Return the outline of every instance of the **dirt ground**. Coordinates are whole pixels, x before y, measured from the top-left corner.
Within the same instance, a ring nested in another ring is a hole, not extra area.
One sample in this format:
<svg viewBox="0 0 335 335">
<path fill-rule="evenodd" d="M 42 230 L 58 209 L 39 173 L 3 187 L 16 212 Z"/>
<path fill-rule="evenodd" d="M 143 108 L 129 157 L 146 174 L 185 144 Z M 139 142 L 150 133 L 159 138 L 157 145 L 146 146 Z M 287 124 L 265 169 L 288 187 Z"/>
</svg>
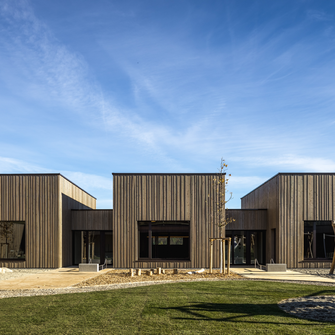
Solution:
<svg viewBox="0 0 335 335">
<path fill-rule="evenodd" d="M 103 285 L 136 282 L 151 281 L 168 280 L 173 281 L 180 280 L 213 279 L 228 280 L 235 279 L 239 279 L 243 277 L 235 273 L 231 272 L 229 276 L 226 274 L 220 274 L 218 270 L 213 270 L 212 274 L 209 273 L 209 270 L 205 270 L 205 272 L 193 274 L 186 273 L 193 270 L 178 270 L 178 274 L 174 274 L 172 270 L 165 270 L 165 274 L 156 275 L 156 269 L 152 276 L 147 275 L 147 270 L 142 270 L 141 276 L 136 276 L 135 272 L 132 278 L 130 274 L 130 270 L 110 270 L 110 271 L 94 278 L 87 280 L 75 285 L 75 287 L 82 287 L 99 285 Z"/>
</svg>

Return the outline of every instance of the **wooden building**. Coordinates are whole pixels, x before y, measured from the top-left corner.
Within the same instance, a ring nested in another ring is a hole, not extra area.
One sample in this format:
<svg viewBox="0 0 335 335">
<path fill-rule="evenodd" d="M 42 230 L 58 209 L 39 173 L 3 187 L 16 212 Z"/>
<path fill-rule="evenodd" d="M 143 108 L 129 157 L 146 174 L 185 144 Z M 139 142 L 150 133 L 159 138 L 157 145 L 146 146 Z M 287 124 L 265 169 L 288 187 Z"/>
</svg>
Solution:
<svg viewBox="0 0 335 335">
<path fill-rule="evenodd" d="M 83 262 L 105 263 L 116 268 L 151 268 L 159 266 L 166 268 L 198 268 L 209 267 L 209 238 L 231 237 L 231 264 L 236 265 L 253 265 L 257 261 L 263 265 L 272 259 L 277 263 L 286 263 L 288 268 L 303 267 L 329 267 L 334 249 L 334 234 L 331 223 L 335 218 L 335 174 L 309 173 L 280 173 L 240 199 L 242 209 L 226 209 L 220 214 L 235 220 L 224 229 L 218 227 L 218 213 L 216 209 L 218 198 L 215 180 L 219 174 L 187 174 L 113 173 L 113 210 L 96 210 L 96 199 L 60 174 L 0 174 L 0 267 L 21 268 L 55 268 L 79 264 Z M 219 267 L 219 241 L 214 246 L 214 267 Z M 224 183 L 220 192 L 224 194 Z"/>
<path fill-rule="evenodd" d="M 214 179 L 219 175 L 215 174 L 147 174 L 113 173 L 113 198 L 114 264 L 116 268 L 134 267 L 149 268 L 158 266 L 166 268 L 200 268 L 209 266 L 209 237 L 219 237 L 220 231 L 216 222 L 216 214 L 215 205 L 217 198 Z M 214 252 L 215 266 L 219 266 L 218 259 L 219 243 L 216 243 Z"/>
<path fill-rule="evenodd" d="M 269 262 L 271 258 L 277 263 L 286 263 L 288 268 L 309 267 L 329 267 L 334 250 L 334 235 L 332 223 L 335 218 L 335 173 L 279 173 L 242 198 L 241 205 L 242 209 L 250 209 L 261 208 L 267 210 L 266 242 L 266 261 Z"/>
<path fill-rule="evenodd" d="M 0 179 L 0 267 L 21 268 L 55 268 L 72 265 L 72 209 L 96 209 L 96 199 L 61 175 L 57 174 L 1 174 Z"/>
</svg>

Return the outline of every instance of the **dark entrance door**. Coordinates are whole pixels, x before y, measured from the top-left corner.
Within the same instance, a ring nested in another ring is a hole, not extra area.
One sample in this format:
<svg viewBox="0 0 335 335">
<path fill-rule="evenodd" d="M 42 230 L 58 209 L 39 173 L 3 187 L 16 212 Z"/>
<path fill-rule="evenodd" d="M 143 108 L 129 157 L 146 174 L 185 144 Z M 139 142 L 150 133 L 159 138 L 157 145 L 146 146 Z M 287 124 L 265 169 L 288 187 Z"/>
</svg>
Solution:
<svg viewBox="0 0 335 335">
<path fill-rule="evenodd" d="M 247 230 L 239 231 L 226 230 L 226 237 L 231 237 L 232 240 L 231 245 L 231 265 L 254 265 L 256 258 L 260 264 L 265 264 L 265 231 L 251 231 Z"/>
<path fill-rule="evenodd" d="M 111 231 L 73 231 L 73 264 L 86 263 L 94 263 L 103 264 L 106 260 L 108 264 L 112 265 L 113 261 L 113 257 L 112 238 L 113 236 Z"/>
</svg>

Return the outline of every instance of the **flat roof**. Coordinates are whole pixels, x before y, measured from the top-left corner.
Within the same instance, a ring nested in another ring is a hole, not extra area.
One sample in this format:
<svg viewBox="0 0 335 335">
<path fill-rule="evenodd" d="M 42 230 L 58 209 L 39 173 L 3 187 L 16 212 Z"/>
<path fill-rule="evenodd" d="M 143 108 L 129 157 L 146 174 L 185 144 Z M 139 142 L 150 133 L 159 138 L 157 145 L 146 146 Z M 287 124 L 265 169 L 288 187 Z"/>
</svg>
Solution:
<svg viewBox="0 0 335 335">
<path fill-rule="evenodd" d="M 251 191 L 247 193 L 247 194 L 240 198 L 241 199 L 242 199 L 256 190 L 261 187 L 268 182 L 276 177 L 280 175 L 335 175 L 335 173 L 327 172 L 291 172 L 293 173 L 284 172 L 286 173 L 280 172 L 278 173 Z"/>
<path fill-rule="evenodd" d="M 221 173 L 219 172 L 215 173 L 112 173 L 112 175 L 147 175 L 215 175 L 215 176 Z M 223 175 L 227 174 L 225 172 L 221 174 L 225 174 Z"/>
<path fill-rule="evenodd" d="M 75 186 L 96 200 L 98 199 L 96 198 L 80 187 L 64 176 L 62 174 L 58 173 L 14 173 L 12 174 L 9 173 L 5 174 L 0 174 L 0 176 L 60 176 L 62 177 Z"/>
</svg>

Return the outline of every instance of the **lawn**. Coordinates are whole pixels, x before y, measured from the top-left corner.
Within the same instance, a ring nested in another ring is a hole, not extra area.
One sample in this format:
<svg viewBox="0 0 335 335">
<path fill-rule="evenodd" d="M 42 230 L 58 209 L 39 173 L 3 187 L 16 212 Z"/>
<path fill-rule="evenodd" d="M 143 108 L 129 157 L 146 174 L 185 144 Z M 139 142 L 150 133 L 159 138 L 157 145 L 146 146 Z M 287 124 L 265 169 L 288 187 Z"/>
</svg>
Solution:
<svg viewBox="0 0 335 335">
<path fill-rule="evenodd" d="M 225 281 L 221 282 L 201 282 L 168 284 L 99 292 L 36 297 L 13 298 L 0 300 L 0 334 L 28 334 L 32 333 L 77 334 L 87 333 L 106 334 L 238 334 L 335 334 L 335 323 L 313 322 L 292 317 L 280 310 L 277 306 L 277 302 L 286 298 L 310 295 L 335 295 L 335 288 L 328 287 L 269 282 L 243 281 Z"/>
</svg>

